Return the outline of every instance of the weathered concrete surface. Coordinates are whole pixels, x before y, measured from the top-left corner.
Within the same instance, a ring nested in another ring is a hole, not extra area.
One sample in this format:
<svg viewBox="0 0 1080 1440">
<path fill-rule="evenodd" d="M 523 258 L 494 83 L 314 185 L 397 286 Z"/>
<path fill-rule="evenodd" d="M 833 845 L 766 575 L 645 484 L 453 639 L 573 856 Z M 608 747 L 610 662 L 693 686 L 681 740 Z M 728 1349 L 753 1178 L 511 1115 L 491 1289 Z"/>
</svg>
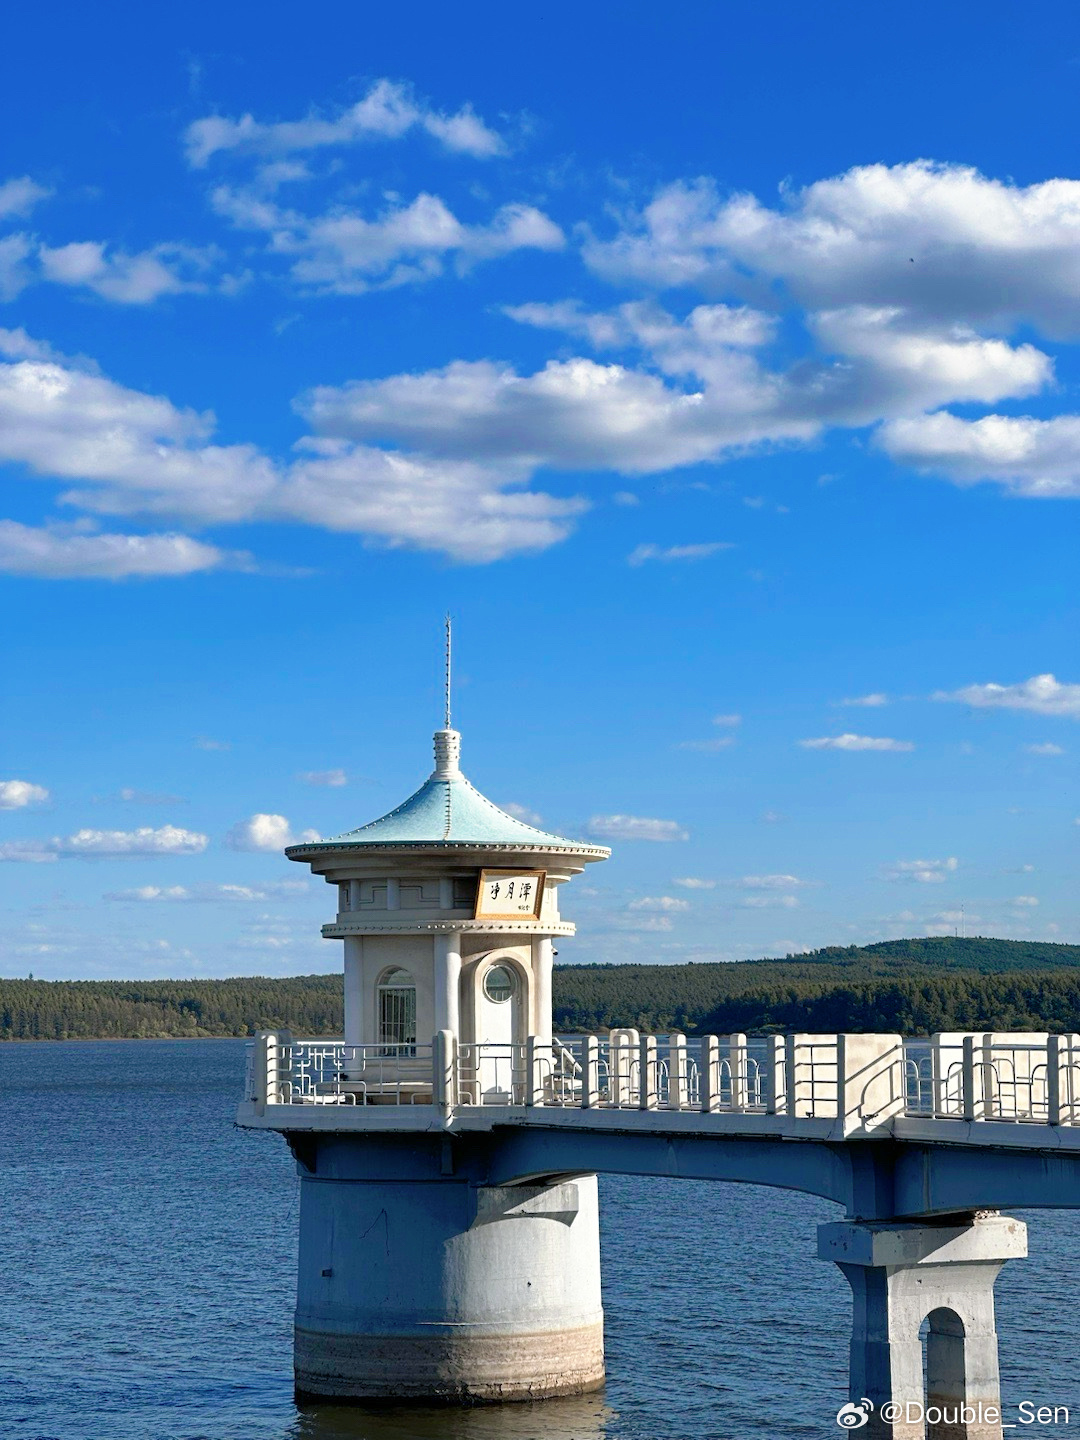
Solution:
<svg viewBox="0 0 1080 1440">
<path fill-rule="evenodd" d="M 300 1238 L 295 1343 L 295 1380 L 298 1393 L 346 1399 L 408 1399 L 418 1401 L 506 1401 L 582 1393 L 603 1384 L 604 1368 L 596 1176 L 522 1185 L 486 1185 L 484 1157 L 476 1154 L 460 1169 L 440 1139 L 408 1145 L 338 1137 L 316 1145 L 301 1166 Z"/>
<path fill-rule="evenodd" d="M 430 1403 L 441 1400 L 449 1403 L 521 1401 L 584 1393 L 601 1387 L 604 1380 L 603 1326 L 600 1322 L 577 1330 L 492 1336 L 446 1332 L 429 1336 L 343 1335 L 295 1329 L 296 1388 L 299 1394 L 342 1399 L 408 1399 Z"/>
<path fill-rule="evenodd" d="M 819 1226 L 819 1256 L 837 1263 L 852 1287 L 853 1301 L 850 1384 L 852 1401 L 869 1400 L 873 1406 L 864 1434 L 879 1440 L 1003 1440 L 993 1286 L 1005 1261 L 1027 1255 L 1026 1225 L 1010 1216 L 982 1215 L 942 1224 L 868 1224 L 840 1222 Z M 923 1343 L 920 1331 L 928 1320 L 924 1391 Z M 883 1409 L 899 1407 L 894 1419 Z"/>
</svg>

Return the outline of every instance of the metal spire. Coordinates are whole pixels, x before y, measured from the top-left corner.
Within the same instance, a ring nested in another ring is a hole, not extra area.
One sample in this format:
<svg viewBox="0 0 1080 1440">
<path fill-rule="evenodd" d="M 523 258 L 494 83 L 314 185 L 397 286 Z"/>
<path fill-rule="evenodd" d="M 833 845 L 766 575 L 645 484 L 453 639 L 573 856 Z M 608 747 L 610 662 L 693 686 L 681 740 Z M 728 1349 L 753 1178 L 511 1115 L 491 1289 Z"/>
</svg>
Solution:
<svg viewBox="0 0 1080 1440">
<path fill-rule="evenodd" d="M 445 617 L 445 712 L 444 727 L 447 731 L 451 729 L 451 673 L 452 645 L 452 621 L 451 616 L 448 612 Z"/>
<path fill-rule="evenodd" d="M 435 752 L 435 769 L 431 778 L 441 780 L 456 780 L 462 778 L 459 766 L 460 748 L 460 736 L 451 727 L 452 618 L 448 613 L 445 617 L 445 663 L 444 728 L 435 732 L 434 738 Z M 450 823 L 449 812 L 450 800 L 448 791 L 447 800 L 447 837 Z"/>
</svg>

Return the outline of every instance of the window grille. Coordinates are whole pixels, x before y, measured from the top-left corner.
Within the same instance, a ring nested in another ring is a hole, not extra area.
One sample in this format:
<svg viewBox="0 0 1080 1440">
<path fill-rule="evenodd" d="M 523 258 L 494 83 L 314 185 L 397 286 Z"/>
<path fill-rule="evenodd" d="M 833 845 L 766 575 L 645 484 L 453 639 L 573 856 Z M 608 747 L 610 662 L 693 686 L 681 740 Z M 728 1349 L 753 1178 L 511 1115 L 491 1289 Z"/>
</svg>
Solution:
<svg viewBox="0 0 1080 1440">
<path fill-rule="evenodd" d="M 415 1055 L 416 1037 L 416 987 L 412 976 L 403 970 L 397 969 L 386 975 L 378 987 L 379 1042 L 390 1054 Z"/>
</svg>

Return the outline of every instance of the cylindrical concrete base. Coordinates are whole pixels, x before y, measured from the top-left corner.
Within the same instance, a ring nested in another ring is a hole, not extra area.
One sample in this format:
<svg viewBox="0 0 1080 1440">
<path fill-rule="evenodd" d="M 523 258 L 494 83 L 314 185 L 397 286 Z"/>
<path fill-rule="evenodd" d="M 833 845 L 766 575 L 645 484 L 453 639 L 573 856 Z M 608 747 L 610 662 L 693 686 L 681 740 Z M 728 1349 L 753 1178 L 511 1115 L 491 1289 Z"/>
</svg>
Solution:
<svg viewBox="0 0 1080 1440">
<path fill-rule="evenodd" d="M 301 1167 L 300 1247 L 295 1340 L 295 1378 L 298 1394 L 341 1399 L 465 1403 L 528 1400 L 586 1392 L 603 1384 L 604 1368 L 596 1179 L 590 1175 L 547 1186 L 486 1186 L 465 1175 L 439 1173 L 429 1144 L 380 1152 L 376 1143 L 329 1137 L 318 1145 L 312 1170 Z"/>
</svg>

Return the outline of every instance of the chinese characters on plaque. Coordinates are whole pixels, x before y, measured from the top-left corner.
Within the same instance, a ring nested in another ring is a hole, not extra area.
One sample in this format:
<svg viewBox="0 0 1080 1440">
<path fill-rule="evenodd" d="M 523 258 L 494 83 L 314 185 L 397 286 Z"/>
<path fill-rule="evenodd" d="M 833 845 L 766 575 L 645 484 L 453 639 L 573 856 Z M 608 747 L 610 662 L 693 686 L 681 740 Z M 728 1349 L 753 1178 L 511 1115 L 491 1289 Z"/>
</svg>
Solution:
<svg viewBox="0 0 1080 1440">
<path fill-rule="evenodd" d="M 539 919 L 546 873 L 538 870 L 522 871 L 485 869 L 481 871 L 474 918 Z"/>
</svg>

